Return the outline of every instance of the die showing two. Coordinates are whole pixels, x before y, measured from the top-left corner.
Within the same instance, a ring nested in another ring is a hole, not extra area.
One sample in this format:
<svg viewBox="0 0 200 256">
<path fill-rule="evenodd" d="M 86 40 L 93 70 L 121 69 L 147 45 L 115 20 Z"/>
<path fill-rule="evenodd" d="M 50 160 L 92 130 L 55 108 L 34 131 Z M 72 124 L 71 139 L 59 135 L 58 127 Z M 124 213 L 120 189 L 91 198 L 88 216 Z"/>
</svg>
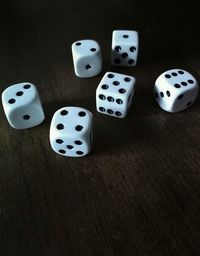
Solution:
<svg viewBox="0 0 200 256">
<path fill-rule="evenodd" d="M 97 75 L 101 72 L 102 68 L 102 59 L 101 50 L 99 45 L 96 41 L 92 40 L 82 40 L 76 42 L 72 44 L 72 53 L 75 73 L 78 77 L 85 78 L 93 77 Z"/>
</svg>

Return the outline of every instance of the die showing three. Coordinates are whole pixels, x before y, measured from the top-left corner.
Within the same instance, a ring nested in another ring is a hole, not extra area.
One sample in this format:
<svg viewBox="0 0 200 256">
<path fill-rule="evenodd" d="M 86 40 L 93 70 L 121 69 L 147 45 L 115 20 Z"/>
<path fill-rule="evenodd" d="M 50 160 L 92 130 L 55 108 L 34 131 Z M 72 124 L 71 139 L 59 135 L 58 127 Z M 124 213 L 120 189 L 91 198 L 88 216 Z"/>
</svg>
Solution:
<svg viewBox="0 0 200 256">
<path fill-rule="evenodd" d="M 26 82 L 24 83 L 20 83 L 10 86 L 2 92 L 2 102 L 5 114 L 9 123 L 13 128 L 18 129 L 24 129 L 31 128 L 38 125 L 43 122 L 45 118 L 44 113 L 39 96 L 38 92 L 34 84 Z"/>
</svg>

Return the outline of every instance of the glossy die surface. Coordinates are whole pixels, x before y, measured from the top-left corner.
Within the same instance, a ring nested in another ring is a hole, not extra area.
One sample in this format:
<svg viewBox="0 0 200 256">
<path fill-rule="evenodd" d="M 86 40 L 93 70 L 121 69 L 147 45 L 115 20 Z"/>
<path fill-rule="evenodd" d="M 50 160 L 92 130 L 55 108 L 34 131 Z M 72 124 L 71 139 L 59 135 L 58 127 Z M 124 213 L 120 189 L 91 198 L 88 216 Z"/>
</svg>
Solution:
<svg viewBox="0 0 200 256">
<path fill-rule="evenodd" d="M 132 101 L 134 93 L 135 85 L 135 78 L 131 76 L 126 75 L 112 72 L 107 72 L 102 79 L 96 90 L 96 107 L 98 112 L 112 116 L 122 118 L 126 117 Z"/>
<path fill-rule="evenodd" d="M 53 149 L 56 153 L 66 156 L 73 157 L 78 157 L 87 155 L 91 151 L 92 135 L 92 114 L 87 110 L 83 108 L 77 107 L 64 107 L 56 111 L 52 119 L 50 129 L 50 142 Z"/>
<path fill-rule="evenodd" d="M 138 33 L 137 31 L 123 30 L 115 30 L 114 32 L 113 30 L 112 41 L 112 46 L 111 61 L 112 65 L 121 66 L 129 66 L 127 67 L 135 66 L 137 62 L 138 56 L 138 50 L 139 44 Z"/>
<path fill-rule="evenodd" d="M 189 107 L 193 104 L 196 99 L 198 95 L 199 89 L 197 80 L 188 72 L 184 70 L 180 69 L 173 69 L 165 72 L 160 75 L 157 79 L 155 83 L 154 90 L 154 96 L 157 102 L 162 109 L 169 112 L 178 112 L 188 108 Z"/>
<path fill-rule="evenodd" d="M 20 129 L 25 129 L 33 127 L 39 125 L 45 118 L 43 110 L 37 90 L 35 86 L 36 85 L 27 82 L 15 84 L 9 87 L 3 91 L 2 96 L 2 102 L 5 114 L 9 123 L 13 128 Z"/>
<path fill-rule="evenodd" d="M 102 68 L 102 61 L 101 50 L 99 45 L 96 41 L 92 40 L 81 40 L 72 44 L 72 53 L 74 66 L 75 74 L 79 77 L 85 78 L 89 77 L 93 77 L 97 75 L 101 72 Z"/>
</svg>

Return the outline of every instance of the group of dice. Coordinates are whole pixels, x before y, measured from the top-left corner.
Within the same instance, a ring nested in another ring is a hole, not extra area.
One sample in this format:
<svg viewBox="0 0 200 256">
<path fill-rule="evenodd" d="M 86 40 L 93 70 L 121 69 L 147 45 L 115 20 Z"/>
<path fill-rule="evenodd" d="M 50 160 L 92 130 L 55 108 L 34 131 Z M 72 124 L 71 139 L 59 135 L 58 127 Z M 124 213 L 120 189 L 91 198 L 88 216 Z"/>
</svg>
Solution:
<svg viewBox="0 0 200 256">
<path fill-rule="evenodd" d="M 55 112 L 52 119 L 50 129 L 50 142 L 53 149 L 57 153 L 65 156 L 78 157 L 86 155 L 91 151 L 92 137 L 92 113 L 84 108 L 78 107 L 63 107 Z M 44 120 L 45 116 L 36 87 L 30 83 L 20 83 L 11 86 L 4 90 L 2 94 L 2 101 L 5 114 L 11 126 L 17 129 L 27 129 L 38 125 Z M 158 77 L 155 83 L 154 90 L 155 99 L 162 109 L 169 112 L 176 112 L 181 111 L 191 106 L 197 97 L 199 89 L 196 79 L 187 71 L 180 69 L 174 69 L 165 72 Z M 131 104 L 135 88 L 135 78 L 131 76 L 112 72 L 107 72 L 103 77 L 96 90 L 96 107 L 98 112 L 120 118 L 126 117 Z M 81 40 L 72 44 L 72 52 L 75 74 L 81 78 L 93 77 L 101 73 L 102 67 L 102 59 L 100 46 L 95 40 Z M 113 30 L 111 62 L 113 65 L 130 67 L 136 65 L 138 56 L 138 34 L 136 31 L 122 30 Z"/>
</svg>

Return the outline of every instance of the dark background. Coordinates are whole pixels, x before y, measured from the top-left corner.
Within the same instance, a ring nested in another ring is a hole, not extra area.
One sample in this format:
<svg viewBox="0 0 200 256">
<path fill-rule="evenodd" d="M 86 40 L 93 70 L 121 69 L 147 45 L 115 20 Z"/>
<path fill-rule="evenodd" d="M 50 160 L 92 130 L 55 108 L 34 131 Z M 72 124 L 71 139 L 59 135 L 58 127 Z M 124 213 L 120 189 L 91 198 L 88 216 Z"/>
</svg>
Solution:
<svg viewBox="0 0 200 256">
<path fill-rule="evenodd" d="M 200 81 L 200 65 L 199 14 L 198 1 L 141 1 L 119 0 L 107 1 L 37 0 L 33 1 L 17 0 L 10 0 L 0 6 L 0 84 L 1 92 L 8 86 L 14 83 L 28 81 L 35 83 L 40 93 L 47 119 L 42 125 L 28 130 L 16 130 L 11 128 L 7 122 L 2 107 L 0 110 L 0 256 L 34 255 L 51 256 L 77 255 L 92 256 L 102 255 L 175 256 L 200 255 L 200 105 L 199 98 L 190 109 L 173 115 L 163 111 L 156 105 L 152 96 L 152 91 L 155 80 L 163 71 L 173 68 L 182 68 L 188 70 Z M 87 157 L 75 159 L 60 156 L 53 152 L 49 143 L 49 127 L 52 116 L 58 108 L 71 105 L 85 107 L 94 114 L 94 141 L 92 153 Z M 135 76 L 137 80 L 135 98 L 129 116 L 123 120 L 99 114 L 95 109 L 95 90 L 105 71 L 115 71 Z M 101 44 L 103 56 L 103 73 L 97 77 L 88 79 L 79 79 L 74 74 L 70 47 L 74 41 L 86 38 L 95 39 Z M 140 39 L 139 63 L 135 68 L 117 68 L 110 65 L 111 36 L 114 29 L 131 29 L 139 31 Z"/>
</svg>

